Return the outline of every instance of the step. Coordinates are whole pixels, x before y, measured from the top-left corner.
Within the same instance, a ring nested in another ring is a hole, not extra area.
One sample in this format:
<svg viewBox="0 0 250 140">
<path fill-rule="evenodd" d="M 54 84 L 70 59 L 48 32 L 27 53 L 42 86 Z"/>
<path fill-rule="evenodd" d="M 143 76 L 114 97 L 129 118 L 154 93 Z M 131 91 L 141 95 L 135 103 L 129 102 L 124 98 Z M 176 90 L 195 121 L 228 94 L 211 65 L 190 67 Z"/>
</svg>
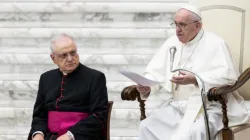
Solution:
<svg viewBox="0 0 250 140">
<path fill-rule="evenodd" d="M 11 108 L 7 109 L 0 108 L 1 112 L 6 115 L 4 116 L 0 115 L 0 134 L 11 135 L 16 134 L 20 135 L 24 135 L 28 133 L 30 129 L 32 110 L 32 108 Z M 137 134 L 140 121 L 139 118 L 139 109 L 114 109 L 112 110 L 111 123 L 110 127 L 111 129 L 111 136 L 136 136 Z M 123 133 L 127 131 L 130 131 L 127 133 Z"/>
<path fill-rule="evenodd" d="M 153 55 L 139 55 L 135 54 L 130 55 L 116 54 L 105 55 L 85 54 L 79 54 L 81 64 L 98 64 L 102 65 L 107 64 L 120 65 L 131 64 L 133 65 L 138 64 L 148 64 L 151 59 L 152 59 Z M 3 64 L 49 64 L 53 64 L 48 54 L 2 54 L 0 56 L 0 63 Z"/>
<path fill-rule="evenodd" d="M 33 107 L 35 100 L 26 100 L 18 99 L 14 100 L 4 99 L 6 100 L 2 99 L 0 101 L 0 108 L 33 108 Z M 138 109 L 139 107 L 139 102 L 137 101 L 124 101 L 120 99 L 116 100 L 118 101 L 114 101 L 113 108 L 118 109 L 124 109 L 122 108 L 131 109 Z M 157 97 L 153 98 L 152 96 L 152 100 L 150 97 L 145 103 L 146 103 L 146 108 L 151 109 L 155 107 L 164 102 L 165 101 L 157 99 Z M 166 96 L 165 98 L 167 98 Z"/>
<path fill-rule="evenodd" d="M 0 134 L 4 134 L 9 135 L 17 134 L 22 135 L 27 134 L 30 128 L 31 117 L 32 113 L 32 108 L 9 108 L 7 107 L 3 108 L 4 107 L 0 108 L 2 114 L 0 117 Z M 112 109 L 111 119 L 111 123 L 110 128 L 111 126 L 111 132 L 112 136 L 137 136 L 138 134 L 138 129 L 140 121 L 139 119 L 140 115 L 140 110 L 138 109 L 114 109 L 116 108 Z M 146 115 L 150 114 L 151 110 L 153 109 L 146 109 Z M 248 100 L 247 104 L 249 108 L 250 102 Z M 129 133 L 125 133 L 123 132 L 128 132 L 129 130 Z M 249 113 L 250 115 L 250 110 Z"/>
<path fill-rule="evenodd" d="M 32 108 L 36 99 L 36 91 L 25 91 L 27 92 L 21 91 L 14 91 L 16 92 L 10 91 L 5 91 L 1 92 L 0 90 L 0 107 L 5 107 L 24 108 Z M 139 103 L 137 100 L 133 101 L 129 101 L 123 100 L 121 98 L 121 93 L 119 92 L 109 92 L 108 96 L 109 99 L 107 100 L 115 102 L 114 103 L 113 108 L 139 108 Z M 144 103 L 146 103 L 146 108 L 153 108 L 163 102 L 170 98 L 171 96 L 170 94 L 162 93 L 156 93 L 158 94 L 153 94 L 149 96 L 148 100 Z"/>
<path fill-rule="evenodd" d="M 143 29 L 134 29 L 128 28 L 130 29 L 122 28 L 0 28 L 1 32 L 0 33 L 0 37 L 3 38 L 38 38 L 36 39 L 43 38 L 50 38 L 55 35 L 62 33 L 66 33 L 74 37 L 79 38 L 117 38 L 119 39 L 124 38 L 122 39 L 131 38 L 139 38 L 137 39 L 144 38 L 151 38 L 165 39 L 174 34 L 175 30 L 173 29 L 160 29 L 154 28 L 156 29 L 149 29 L 145 28 Z"/>
<path fill-rule="evenodd" d="M 1 71 L 0 76 L 1 81 L 38 81 L 41 74 L 49 70 L 58 68 L 54 65 L 53 64 L 49 65 L 37 65 L 29 64 L 28 65 L 24 64 L 15 65 L 7 64 L 1 64 L 0 67 Z M 94 69 L 98 70 L 104 73 L 109 84 L 109 81 L 124 81 L 131 82 L 131 80 L 127 78 L 118 72 L 122 69 L 124 69 L 135 72 L 141 75 L 142 75 L 145 69 L 145 65 L 141 64 L 137 64 L 139 65 L 85 65 L 87 66 Z"/>
<path fill-rule="evenodd" d="M 27 140 L 27 135 L 2 135 L 1 133 L 0 138 L 0 140 Z M 117 137 L 112 137 L 111 135 L 110 140 L 138 140 L 138 138 L 136 137 L 123 137 L 125 136 Z"/>
<path fill-rule="evenodd" d="M 166 13 L 131 13 L 126 14 L 122 13 L 121 14 L 115 13 L 108 13 L 110 14 L 105 13 L 101 14 L 93 13 L 84 13 L 86 14 L 78 13 L 62 14 L 54 13 L 50 13 L 50 17 L 44 17 L 48 21 L 41 21 L 45 19 L 37 19 L 44 15 L 41 13 L 33 13 L 27 14 L 32 18 L 28 18 L 26 13 L 17 13 L 19 14 L 13 13 L 15 14 L 11 14 L 12 18 L 9 16 L 7 21 L 1 21 L 0 28 L 28 28 L 26 27 L 33 28 L 128 28 L 126 29 L 133 28 L 139 29 L 146 28 L 153 29 L 157 28 L 161 29 L 162 28 L 172 28 L 170 24 L 174 21 L 168 19 L 172 17 L 172 14 Z M 26 17 L 25 21 L 19 21 L 19 19 L 15 19 L 16 15 Z M 6 17 L 1 16 L 0 12 L 0 19 L 6 19 Z M 117 17 L 123 18 L 121 19 L 115 17 Z M 152 21 L 146 21 L 150 19 Z"/>
<path fill-rule="evenodd" d="M 4 134 L 3 136 L 16 136 L 14 135 L 20 136 L 24 136 L 25 138 L 25 134 L 27 136 L 29 132 L 30 128 L 24 127 L 9 127 L 8 125 L 7 130 L 5 126 L 4 128 L 0 127 L 0 130 L 1 134 Z M 134 129 L 122 128 L 113 128 L 115 129 L 110 129 L 110 136 L 113 137 L 137 137 L 138 135 L 138 128 Z M 1 137 L 1 135 L 0 136 L 0 140 L 2 140 Z"/>
<path fill-rule="evenodd" d="M 0 118 L 3 119 L 11 119 L 20 117 L 21 119 L 24 118 L 26 119 L 31 118 L 33 112 L 33 108 L 22 108 L 4 107 L 0 107 L 1 113 Z M 112 110 L 111 114 L 111 119 L 119 120 L 128 119 L 132 119 L 136 120 L 140 118 L 140 111 L 139 107 L 133 108 L 125 108 L 127 106 L 124 106 L 124 108 L 115 108 L 115 106 Z M 152 108 L 146 108 L 146 113 L 148 113 L 152 111 Z"/>
<path fill-rule="evenodd" d="M 30 1 L 29 2 L 17 3 L 7 2 L 1 3 L 2 9 L 1 7 L 0 12 L 53 12 L 61 12 L 65 13 L 80 12 L 129 12 L 166 12 L 167 8 L 167 11 L 173 13 L 177 11 L 181 6 L 185 4 L 186 3 L 178 3 L 169 2 L 171 3 L 163 2 L 153 3 L 127 2 L 126 3 L 114 2 L 107 3 L 103 2 L 97 2 L 99 3 L 93 2 L 55 2 L 51 3 L 45 2 L 40 2 L 38 7 L 36 2 Z"/>
<path fill-rule="evenodd" d="M 163 44 L 166 39 L 164 38 L 113 38 L 82 38 L 79 34 L 75 34 L 73 37 L 79 49 L 83 49 L 85 53 L 86 48 L 86 52 L 93 53 L 93 49 L 99 49 L 103 48 L 104 50 L 110 48 L 118 49 L 122 49 L 126 50 L 127 49 L 146 48 L 152 48 L 157 49 L 156 46 L 159 46 Z M 30 38 L 13 38 L 9 37 L 11 38 L 0 38 L 0 45 L 6 47 L 2 47 L 1 50 L 5 50 L 3 49 L 8 48 L 11 50 L 11 48 L 23 48 L 25 49 L 27 47 L 39 49 L 40 48 L 47 48 L 49 52 L 49 50 L 51 37 Z M 15 51 L 19 51 L 17 50 L 13 50 L 12 52 Z M 92 51 L 89 50 L 92 49 Z M 35 51 L 30 51 L 33 52 Z"/>
<path fill-rule="evenodd" d="M 17 3 L 30 2 L 34 2 L 38 3 L 43 2 L 93 2 L 97 3 L 100 2 L 104 3 L 117 2 L 117 0 L 1 0 L 0 3 L 13 2 Z M 178 3 L 182 3 L 189 2 L 189 0 L 119 0 L 120 3 L 132 2 L 143 3 L 150 3 L 154 2 L 153 3 L 157 2 L 162 3 L 174 3 L 172 2 Z"/>
<path fill-rule="evenodd" d="M 5 91 L 17 93 L 22 92 L 34 92 L 35 95 L 38 87 L 38 79 L 34 81 L 18 80 L 12 81 L 8 80 L 4 81 L 0 80 L 0 92 Z M 135 85 L 136 84 L 130 81 L 107 81 L 106 85 L 109 92 L 119 92 L 119 93 L 126 87 L 131 85 Z M 161 92 L 163 92 L 162 90 Z"/>
<path fill-rule="evenodd" d="M 124 118 L 120 117 L 120 119 L 117 119 L 113 117 L 111 118 L 110 127 L 110 128 L 114 129 L 118 128 L 122 128 L 135 129 L 139 127 L 140 121 L 140 117 L 137 110 L 131 111 L 130 109 L 130 112 L 119 113 L 121 114 L 119 115 L 127 115 L 127 118 Z M 1 116 L 0 119 L 1 117 L 0 123 L 0 127 L 4 128 L 9 127 L 16 128 L 18 127 L 30 129 L 31 121 L 32 121 L 31 116 L 33 114 L 29 113 L 31 114 L 24 114 L 26 115 L 25 118 L 23 114 L 19 114 L 20 116 L 20 118 L 16 117 L 10 118 L 2 118 L 5 116 Z M 3 130 L 2 129 L 1 134 L 7 134 L 3 132 L 5 130 Z M 9 132 L 8 134 L 14 134 L 14 131 L 13 133 Z M 113 109 L 117 111 L 113 111 L 115 112 L 118 112 L 117 109 Z M 134 118 L 131 117 L 134 115 Z M 112 115 L 114 114 L 112 111 Z M 126 109 L 123 110 L 126 111 Z M 131 113 L 132 112 L 134 113 Z"/>
<path fill-rule="evenodd" d="M 156 52 L 158 48 L 148 47 L 141 47 L 135 46 L 137 44 L 132 44 L 134 45 L 134 48 L 120 48 L 106 47 L 106 46 L 102 48 L 88 48 L 84 46 L 85 47 L 80 47 L 76 50 L 78 54 L 87 55 L 91 54 L 95 55 L 101 55 L 99 54 L 106 55 L 122 54 L 127 55 L 135 54 L 144 55 L 154 55 Z M 49 54 L 51 53 L 49 47 L 47 46 L 45 46 L 38 48 L 30 46 L 25 46 L 21 45 L 17 47 L 5 46 L 4 48 L 0 48 L 0 52 L 3 54 L 38 54 L 36 55 L 43 54 Z M 163 43 L 158 45 L 160 47 Z M 99 49 L 98 50 L 98 51 L 95 50 Z"/>
</svg>

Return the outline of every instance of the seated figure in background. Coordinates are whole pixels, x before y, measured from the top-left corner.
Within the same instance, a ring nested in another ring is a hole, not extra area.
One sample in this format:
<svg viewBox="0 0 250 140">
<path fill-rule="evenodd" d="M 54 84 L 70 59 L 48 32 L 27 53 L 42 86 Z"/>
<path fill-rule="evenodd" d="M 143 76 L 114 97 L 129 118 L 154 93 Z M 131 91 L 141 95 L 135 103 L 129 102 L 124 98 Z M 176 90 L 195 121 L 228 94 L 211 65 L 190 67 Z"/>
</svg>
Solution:
<svg viewBox="0 0 250 140">
<path fill-rule="evenodd" d="M 221 86 L 227 84 L 233 84 L 236 82 L 239 75 L 238 71 L 235 69 L 232 58 L 225 41 L 221 38 L 210 32 L 205 31 L 202 27 L 202 19 L 199 9 L 191 5 L 185 5 L 176 12 L 173 25 L 176 27 L 176 34 L 165 41 L 165 42 L 147 66 L 145 72 L 145 77 L 157 81 L 163 81 L 162 84 L 152 87 L 137 85 L 137 89 L 142 99 L 147 99 L 150 94 L 157 92 L 163 88 L 173 97 L 161 105 L 149 114 L 148 118 L 142 121 L 140 125 L 140 132 L 139 136 L 140 140 L 205 140 L 208 135 L 206 133 L 204 118 L 204 112 L 202 109 L 201 93 L 202 83 L 196 75 L 186 71 L 180 71 L 176 73 L 172 73 L 171 62 L 174 70 L 178 68 L 189 70 L 200 76 L 204 80 L 206 92 L 211 88 Z M 235 91 L 234 93 L 230 94 L 226 97 L 228 108 L 229 126 L 239 125 L 248 122 L 248 113 L 242 97 Z M 223 128 L 221 107 L 220 103 L 206 101 L 209 120 L 210 135 L 212 140 L 216 139 L 216 133 Z M 171 60 L 170 49 L 173 46 L 177 49 L 173 60 Z"/>
<path fill-rule="evenodd" d="M 101 72 L 87 67 L 80 63 L 76 45 L 72 37 L 65 34 L 62 34 L 52 39 L 51 46 L 51 52 L 50 56 L 52 60 L 59 68 L 48 71 L 44 73 L 40 76 L 39 86 L 37 96 L 34 107 L 31 128 L 28 139 L 37 140 L 102 140 L 106 137 L 103 133 L 106 125 L 108 109 L 108 99 L 105 75 Z"/>
</svg>

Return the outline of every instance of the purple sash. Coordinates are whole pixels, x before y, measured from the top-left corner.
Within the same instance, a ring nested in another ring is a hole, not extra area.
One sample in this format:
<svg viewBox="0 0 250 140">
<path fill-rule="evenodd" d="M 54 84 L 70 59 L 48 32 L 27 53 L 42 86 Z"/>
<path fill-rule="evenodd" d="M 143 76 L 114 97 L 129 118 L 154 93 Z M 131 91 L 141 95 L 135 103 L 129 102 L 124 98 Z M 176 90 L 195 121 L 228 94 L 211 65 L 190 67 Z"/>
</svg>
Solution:
<svg viewBox="0 0 250 140">
<path fill-rule="evenodd" d="M 48 114 L 48 128 L 50 132 L 55 133 L 57 133 L 59 137 L 60 136 L 66 133 L 70 127 L 74 125 L 81 120 L 82 120 L 88 117 L 88 113 L 72 112 L 67 112 L 53 111 L 49 111 Z"/>
</svg>

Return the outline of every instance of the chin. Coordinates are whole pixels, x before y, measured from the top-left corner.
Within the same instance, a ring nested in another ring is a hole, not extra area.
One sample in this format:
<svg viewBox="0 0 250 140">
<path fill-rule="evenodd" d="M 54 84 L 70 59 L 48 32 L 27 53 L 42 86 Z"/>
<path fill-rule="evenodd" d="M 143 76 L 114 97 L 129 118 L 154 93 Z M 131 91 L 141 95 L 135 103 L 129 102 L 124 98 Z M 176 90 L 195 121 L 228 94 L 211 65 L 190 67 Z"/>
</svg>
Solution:
<svg viewBox="0 0 250 140">
<path fill-rule="evenodd" d="M 188 42 L 184 39 L 180 37 L 178 37 L 179 41 L 183 43 L 187 43 Z"/>
<path fill-rule="evenodd" d="M 65 70 L 69 72 L 73 72 L 76 68 L 75 64 L 74 66 L 68 67 L 65 68 Z"/>
<path fill-rule="evenodd" d="M 77 68 L 74 66 L 67 68 L 68 71 L 73 71 Z"/>
</svg>

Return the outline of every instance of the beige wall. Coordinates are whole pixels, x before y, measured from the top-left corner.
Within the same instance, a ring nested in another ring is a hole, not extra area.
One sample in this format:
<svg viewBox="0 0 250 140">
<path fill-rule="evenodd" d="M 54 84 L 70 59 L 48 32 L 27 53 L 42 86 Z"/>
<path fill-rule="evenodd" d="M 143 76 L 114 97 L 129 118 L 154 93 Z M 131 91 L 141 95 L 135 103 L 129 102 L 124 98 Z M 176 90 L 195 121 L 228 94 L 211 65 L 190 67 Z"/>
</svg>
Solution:
<svg viewBox="0 0 250 140">
<path fill-rule="evenodd" d="M 202 12 L 203 20 L 205 29 L 213 32 L 225 39 L 230 49 L 236 65 L 240 72 L 242 72 L 247 69 L 250 65 L 250 8 L 250 0 L 194 0 L 190 2 L 201 8 Z M 246 98 L 244 99 L 250 100 L 250 81 L 240 89 L 240 94 Z"/>
</svg>

